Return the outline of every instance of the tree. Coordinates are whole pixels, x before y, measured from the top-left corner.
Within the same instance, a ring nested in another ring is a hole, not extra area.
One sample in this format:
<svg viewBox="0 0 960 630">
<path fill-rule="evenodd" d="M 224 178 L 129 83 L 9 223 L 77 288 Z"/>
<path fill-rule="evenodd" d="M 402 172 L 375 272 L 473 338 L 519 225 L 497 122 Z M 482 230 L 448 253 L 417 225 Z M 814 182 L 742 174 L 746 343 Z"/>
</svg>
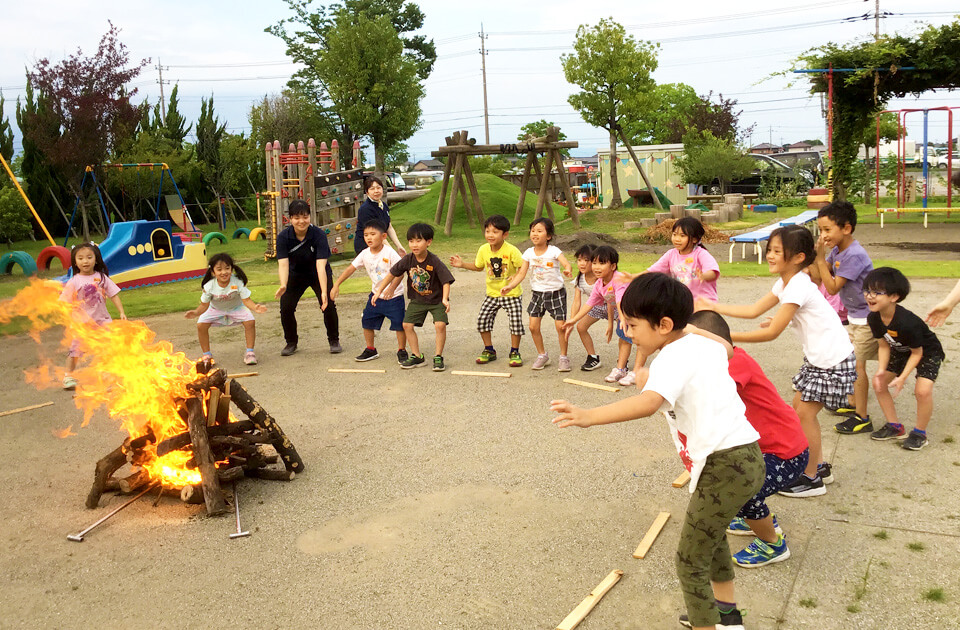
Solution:
<svg viewBox="0 0 960 630">
<path fill-rule="evenodd" d="M 5 241 L 8 245 L 14 241 L 23 239 L 29 236 L 31 232 L 31 224 L 29 218 L 29 211 L 22 197 L 13 185 L 0 186 L 0 241 Z"/>
<path fill-rule="evenodd" d="M 699 98 L 693 87 L 683 83 L 670 83 L 668 84 L 657 84 L 645 99 L 645 106 L 641 115 L 624 123 L 624 132 L 633 144 L 663 144 L 680 142 Z"/>
<path fill-rule="evenodd" d="M 377 173 L 383 173 L 386 153 L 390 148 L 408 138 L 419 128 L 423 91 L 418 74 L 418 65 L 403 53 L 403 43 L 387 16 L 372 18 L 365 13 L 355 14 L 342 10 L 336 14 L 333 27 L 326 32 L 327 48 L 320 53 L 317 75 L 326 87 L 331 101 L 348 127 L 359 135 L 368 137 L 374 146 Z"/>
<path fill-rule="evenodd" d="M 264 96 L 260 102 L 252 106 L 248 118 L 251 128 L 250 137 L 262 150 L 268 142 L 279 141 L 283 150 L 291 143 L 306 141 L 312 137 L 318 142 L 331 140 L 337 136 L 337 131 L 322 107 L 295 88 L 287 88 L 277 95 Z"/>
<path fill-rule="evenodd" d="M 879 128 L 880 140 L 891 142 L 898 139 L 900 131 L 899 123 L 897 115 L 894 112 L 880 113 Z M 865 155 L 864 166 L 869 167 L 871 163 L 870 152 L 871 148 L 877 149 L 877 127 L 873 125 L 865 129 L 862 139 L 862 143 L 865 149 Z M 873 183 L 869 177 L 865 177 L 863 189 L 864 193 L 864 203 L 870 203 Z M 874 159 L 878 159 L 879 155 L 875 155 Z"/>
<path fill-rule="evenodd" d="M 611 165 L 615 164 L 616 156 L 617 133 L 625 121 L 637 118 L 644 104 L 644 94 L 653 90 L 654 82 L 650 75 L 657 67 L 657 46 L 649 42 L 639 42 L 627 33 L 621 24 L 603 18 L 592 28 L 582 25 L 578 28 L 574 46 L 574 53 L 561 55 L 561 60 L 566 80 L 579 87 L 580 91 L 570 96 L 568 101 L 587 123 L 608 130 L 609 136 Z M 622 205 L 616 169 L 612 165 L 611 172 L 612 197 L 609 207 L 618 209 Z"/>
<path fill-rule="evenodd" d="M 210 99 L 201 99 L 201 112 L 196 125 L 197 142 L 196 147 L 196 155 L 199 162 L 202 175 L 211 189 L 218 197 L 223 194 L 224 166 L 220 153 L 220 149 L 226 127 L 225 123 L 220 123 L 214 112 L 214 101 L 212 93 Z"/>
<path fill-rule="evenodd" d="M 184 140 L 194 126 L 192 124 L 185 127 L 186 119 L 178 110 L 179 99 L 178 98 L 178 84 L 172 88 L 166 110 L 166 115 L 157 119 L 157 127 L 165 138 L 169 139 L 178 148 L 182 148 Z"/>
<path fill-rule="evenodd" d="M 0 90 L 0 155 L 9 163 L 12 158 L 14 150 L 13 134 L 9 119 L 4 112 L 4 108 L 5 100 Z"/>
<path fill-rule="evenodd" d="M 734 145 L 731 138 L 718 138 L 710 130 L 692 131 L 683 137 L 684 155 L 673 162 L 681 175 L 683 183 L 707 186 L 719 179 L 721 189 L 721 193 L 725 193 L 730 182 L 744 178 L 752 172 L 754 165 L 753 160 Z"/>
<path fill-rule="evenodd" d="M 399 171 L 402 166 L 409 162 L 409 148 L 407 144 L 403 142 L 399 142 L 387 150 L 384 159 L 385 167 L 391 171 Z"/>
<path fill-rule="evenodd" d="M 521 128 L 520 132 L 517 137 L 517 141 L 524 141 L 531 137 L 536 138 L 545 136 L 549 127 L 556 126 L 553 122 L 541 119 L 537 121 L 524 124 Z M 561 131 L 558 134 L 558 140 L 563 141 L 567 139 L 567 135 Z M 569 149 L 561 149 L 560 152 L 565 157 L 570 157 Z"/>
</svg>

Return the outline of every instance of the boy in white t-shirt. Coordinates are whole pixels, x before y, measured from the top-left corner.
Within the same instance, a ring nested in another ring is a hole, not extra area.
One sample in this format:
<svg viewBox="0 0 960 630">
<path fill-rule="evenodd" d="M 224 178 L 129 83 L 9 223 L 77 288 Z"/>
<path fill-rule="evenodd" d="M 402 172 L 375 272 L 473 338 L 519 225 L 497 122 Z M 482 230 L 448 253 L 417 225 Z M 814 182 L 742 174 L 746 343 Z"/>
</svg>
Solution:
<svg viewBox="0 0 960 630">
<path fill-rule="evenodd" d="M 542 317 L 548 312 L 554 320 L 559 340 L 560 353 L 557 371 L 568 372 L 572 369 L 567 353 L 568 338 L 563 329 L 567 316 L 567 296 L 564 279 L 572 277 L 572 267 L 559 248 L 551 244 L 555 234 L 553 221 L 547 218 L 539 218 L 530 223 L 530 238 L 533 245 L 522 254 L 523 263 L 514 278 L 501 289 L 501 295 L 506 295 L 522 282 L 527 273 L 531 272 L 531 298 L 527 308 L 531 337 L 539 354 L 531 367 L 535 370 L 541 370 L 549 364 L 550 360 L 545 347 L 541 330 Z"/>
<path fill-rule="evenodd" d="M 403 289 L 398 282 L 386 288 L 375 304 L 371 304 L 372 291 L 363 311 L 361 322 L 366 346 L 362 353 L 354 359 L 362 363 L 379 357 L 375 344 L 375 331 L 381 329 L 385 317 L 390 320 L 390 330 L 396 332 L 399 349 L 397 353 L 398 363 L 402 364 L 409 356 L 406 350 L 406 336 L 402 325 L 405 312 Z M 372 290 L 385 278 L 392 266 L 400 260 L 398 253 L 386 243 L 386 228 L 380 220 L 373 219 L 365 224 L 363 232 L 364 240 L 367 246 L 342 273 L 335 282 L 330 292 L 330 299 L 335 300 L 338 295 L 341 284 L 358 269 L 364 267 L 372 283 Z"/>
<path fill-rule="evenodd" d="M 682 528 L 677 555 L 677 570 L 687 611 L 680 622 L 689 627 L 737 626 L 743 623 L 734 596 L 732 559 L 726 537 L 726 527 L 739 510 L 762 487 L 766 468 L 758 445 L 759 435 L 745 418 L 745 409 L 727 367 L 733 348 L 716 336 L 686 325 L 693 311 L 693 297 L 682 283 L 661 273 L 647 273 L 632 280 L 619 303 L 626 332 L 640 351 L 649 356 L 659 351 L 649 368 L 636 376 L 641 394 L 595 409 L 580 409 L 563 400 L 551 402 L 551 409 L 560 414 L 552 421 L 561 427 L 574 426 L 586 427 L 650 416 L 663 409 L 679 456 L 691 475 L 690 488 L 691 497 Z"/>
</svg>

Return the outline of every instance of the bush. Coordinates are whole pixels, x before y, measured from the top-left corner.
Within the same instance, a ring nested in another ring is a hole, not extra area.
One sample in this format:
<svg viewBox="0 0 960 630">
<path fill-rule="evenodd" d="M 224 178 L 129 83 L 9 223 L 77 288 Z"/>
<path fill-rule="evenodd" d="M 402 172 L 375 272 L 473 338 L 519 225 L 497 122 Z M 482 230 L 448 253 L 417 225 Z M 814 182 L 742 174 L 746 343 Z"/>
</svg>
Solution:
<svg viewBox="0 0 960 630">
<path fill-rule="evenodd" d="M 31 235 L 30 213 L 28 207 L 17 189 L 12 186 L 5 186 L 0 189 L 0 240 L 9 244 L 15 241 L 25 239 Z"/>
</svg>

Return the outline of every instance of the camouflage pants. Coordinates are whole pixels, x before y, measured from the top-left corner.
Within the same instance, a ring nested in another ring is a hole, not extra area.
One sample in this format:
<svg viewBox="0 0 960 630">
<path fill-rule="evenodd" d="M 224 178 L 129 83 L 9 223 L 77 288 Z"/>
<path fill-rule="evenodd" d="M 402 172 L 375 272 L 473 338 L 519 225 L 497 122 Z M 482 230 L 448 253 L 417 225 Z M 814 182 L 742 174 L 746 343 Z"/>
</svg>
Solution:
<svg viewBox="0 0 960 630">
<path fill-rule="evenodd" d="M 693 626 L 711 626 L 717 624 L 720 620 L 710 582 L 726 582 L 734 579 L 731 555 L 725 531 L 731 520 L 746 502 L 760 490 L 765 477 L 765 464 L 757 442 L 716 452 L 709 456 L 688 505 L 677 551 L 677 571 L 689 619 Z"/>
</svg>

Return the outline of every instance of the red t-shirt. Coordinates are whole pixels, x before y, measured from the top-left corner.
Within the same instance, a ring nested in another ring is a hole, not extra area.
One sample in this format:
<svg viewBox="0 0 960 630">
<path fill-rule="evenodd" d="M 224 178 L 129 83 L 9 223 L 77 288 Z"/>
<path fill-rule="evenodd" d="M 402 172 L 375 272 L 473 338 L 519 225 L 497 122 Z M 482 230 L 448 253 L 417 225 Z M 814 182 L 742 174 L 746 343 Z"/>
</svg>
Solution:
<svg viewBox="0 0 960 630">
<path fill-rule="evenodd" d="M 762 452 L 771 454 L 785 460 L 795 457 L 808 447 L 808 441 L 802 430 L 799 418 L 795 410 L 785 402 L 754 359 L 743 348 L 735 347 L 733 357 L 729 360 L 728 372 L 736 384 L 738 393 L 745 406 L 747 419 L 760 435 L 759 445 Z"/>
</svg>

